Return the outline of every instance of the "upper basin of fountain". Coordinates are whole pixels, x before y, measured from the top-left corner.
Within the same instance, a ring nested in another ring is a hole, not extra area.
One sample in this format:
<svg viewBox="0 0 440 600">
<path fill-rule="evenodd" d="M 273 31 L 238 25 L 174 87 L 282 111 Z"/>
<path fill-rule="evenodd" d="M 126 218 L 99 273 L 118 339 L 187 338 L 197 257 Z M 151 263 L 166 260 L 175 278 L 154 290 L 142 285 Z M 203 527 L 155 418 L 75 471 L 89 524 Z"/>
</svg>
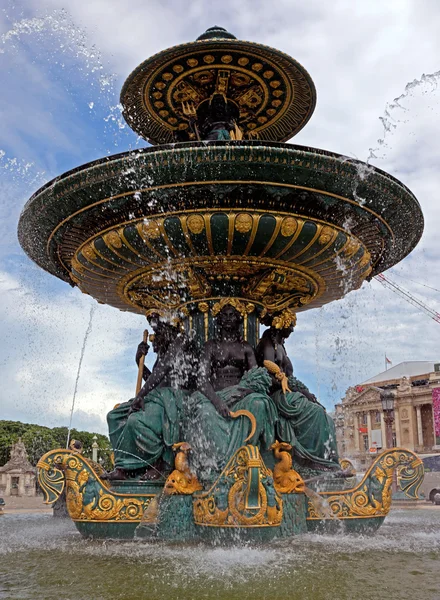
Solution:
<svg viewBox="0 0 440 600">
<path fill-rule="evenodd" d="M 396 179 L 380 170 L 336 154 L 312 148 L 267 142 L 227 141 L 190 143 L 148 148 L 104 158 L 69 172 L 47 184 L 30 199 L 21 216 L 18 239 L 29 256 L 45 269 L 80 288 L 100 301 L 122 309 L 141 313 L 158 306 L 176 309 L 212 298 L 233 295 L 261 307 L 277 308 L 287 306 L 299 310 L 321 306 L 359 287 L 364 280 L 396 264 L 414 248 L 423 233 L 423 218 L 419 204 L 413 194 Z"/>
</svg>

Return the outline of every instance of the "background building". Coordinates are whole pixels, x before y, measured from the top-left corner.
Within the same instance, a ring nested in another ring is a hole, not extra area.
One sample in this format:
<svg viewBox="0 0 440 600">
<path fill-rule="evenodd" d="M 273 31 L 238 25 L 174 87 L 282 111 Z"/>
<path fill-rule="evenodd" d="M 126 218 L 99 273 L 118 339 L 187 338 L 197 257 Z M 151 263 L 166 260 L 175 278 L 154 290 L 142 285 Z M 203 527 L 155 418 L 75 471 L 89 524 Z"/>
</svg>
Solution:
<svg viewBox="0 0 440 600">
<path fill-rule="evenodd" d="M 386 426 L 379 388 L 395 390 L 394 413 L 394 420 L 392 424 L 392 432 L 393 446 L 401 446 L 420 454 L 440 452 L 440 363 L 425 361 L 413 361 L 401 363 L 375 376 L 361 384 L 348 389 L 345 397 L 335 407 L 335 419 L 339 456 L 351 459 L 359 470 L 369 465 L 377 452 L 386 449 Z"/>
<path fill-rule="evenodd" d="M 29 461 L 24 443 L 19 438 L 18 442 L 12 445 L 10 460 L 4 466 L 0 467 L 0 491 L 1 495 L 8 496 L 14 495 L 19 496 L 36 496 L 36 470 Z"/>
</svg>

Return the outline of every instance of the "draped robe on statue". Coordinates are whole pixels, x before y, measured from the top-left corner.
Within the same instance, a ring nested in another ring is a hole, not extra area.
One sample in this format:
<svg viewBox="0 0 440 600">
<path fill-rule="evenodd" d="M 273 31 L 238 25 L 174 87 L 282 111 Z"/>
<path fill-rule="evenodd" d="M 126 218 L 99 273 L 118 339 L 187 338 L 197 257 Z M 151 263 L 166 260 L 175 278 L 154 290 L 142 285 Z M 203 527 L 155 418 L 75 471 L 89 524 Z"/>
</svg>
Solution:
<svg viewBox="0 0 440 600">
<path fill-rule="evenodd" d="M 310 401 L 305 395 L 298 391 L 284 393 L 280 390 L 276 390 L 271 396 L 278 412 L 278 418 L 276 426 L 276 434 L 278 439 L 291 444 L 296 455 L 307 462 L 308 466 L 318 469 L 339 469 L 334 422 L 321 405 Z"/>
<path fill-rule="evenodd" d="M 252 413 L 256 421 L 256 429 L 252 437 L 246 441 L 251 429 L 251 423 L 249 417 L 241 416 L 237 418 L 225 418 L 220 415 L 210 400 L 199 390 L 184 400 L 186 406 L 183 432 L 185 441 L 189 442 L 192 448 L 192 464 L 198 475 L 203 479 L 220 472 L 232 455 L 242 446 L 246 444 L 253 444 L 264 450 L 269 449 L 274 440 L 277 411 L 267 392 L 272 381 L 265 368 L 254 367 L 245 373 L 238 384 L 216 391 L 216 393 L 231 411 L 246 410 Z"/>
<path fill-rule="evenodd" d="M 144 468 L 154 464 L 161 458 L 172 467 L 173 459 L 172 445 L 180 441 L 180 423 L 182 415 L 184 399 L 188 392 L 167 387 L 158 387 L 149 392 L 145 399 L 145 409 L 130 414 L 130 408 L 133 400 L 121 404 L 107 414 L 110 441 L 114 451 L 115 467 L 130 471 Z"/>
</svg>

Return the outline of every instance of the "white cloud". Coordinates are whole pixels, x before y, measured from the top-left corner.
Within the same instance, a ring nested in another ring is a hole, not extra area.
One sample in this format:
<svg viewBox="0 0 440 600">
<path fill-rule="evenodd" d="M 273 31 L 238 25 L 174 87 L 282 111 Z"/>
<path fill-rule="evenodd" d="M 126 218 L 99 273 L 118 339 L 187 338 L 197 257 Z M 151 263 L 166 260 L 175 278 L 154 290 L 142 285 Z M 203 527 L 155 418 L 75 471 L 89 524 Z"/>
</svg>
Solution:
<svg viewBox="0 0 440 600">
<path fill-rule="evenodd" d="M 95 302 L 75 290 L 63 290 L 63 294 L 35 294 L 31 286 L 5 272 L 0 272 L 0 310 L 3 317 L 2 325 L 3 341 L 0 351 L 0 367 L 2 374 L 2 387 L 0 393 L 1 417 L 5 419 L 20 419 L 33 422 L 44 422 L 49 425 L 68 425 L 77 373 L 84 337 L 89 323 L 90 306 Z M 133 396 L 137 373 L 134 358 L 137 343 L 141 337 L 144 319 L 103 306 L 97 306 L 92 319 L 92 330 L 87 341 L 79 381 L 72 426 L 79 428 L 80 422 L 86 427 L 84 414 L 90 415 L 93 423 L 105 432 L 105 415 L 116 404 Z"/>
</svg>

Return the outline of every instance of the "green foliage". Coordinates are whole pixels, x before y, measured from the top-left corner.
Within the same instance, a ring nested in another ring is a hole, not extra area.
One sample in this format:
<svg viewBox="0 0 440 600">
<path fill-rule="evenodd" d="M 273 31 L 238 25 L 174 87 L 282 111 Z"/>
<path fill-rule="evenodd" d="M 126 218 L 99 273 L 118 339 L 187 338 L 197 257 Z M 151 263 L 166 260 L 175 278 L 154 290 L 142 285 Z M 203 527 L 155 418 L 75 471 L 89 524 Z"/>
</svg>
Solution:
<svg viewBox="0 0 440 600">
<path fill-rule="evenodd" d="M 50 428 L 33 424 L 27 424 L 16 421 L 0 421 L 0 466 L 5 464 L 9 460 L 12 444 L 16 442 L 21 437 L 26 447 L 28 453 L 29 461 L 35 466 L 41 456 L 50 450 L 58 448 L 65 448 L 66 444 L 68 431 L 67 427 L 62 427 Z M 92 458 L 92 447 L 94 434 L 96 434 L 98 447 L 98 455 L 103 461 L 104 468 L 111 468 L 110 456 L 111 452 L 110 442 L 105 435 L 72 429 L 70 435 L 70 439 L 79 440 L 83 445 L 83 452 L 86 457 Z"/>
</svg>

